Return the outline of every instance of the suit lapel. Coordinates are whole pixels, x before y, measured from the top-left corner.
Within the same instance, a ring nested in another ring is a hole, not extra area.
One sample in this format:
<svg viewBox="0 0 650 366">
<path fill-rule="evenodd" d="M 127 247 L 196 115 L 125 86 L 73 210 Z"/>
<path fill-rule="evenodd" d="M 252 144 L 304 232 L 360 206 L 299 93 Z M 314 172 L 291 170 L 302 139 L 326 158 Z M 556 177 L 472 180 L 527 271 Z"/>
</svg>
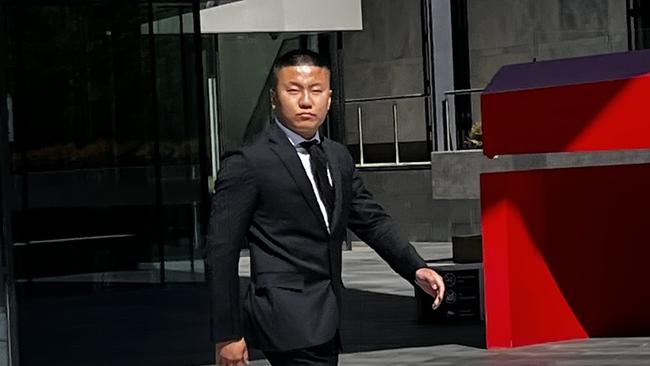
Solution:
<svg viewBox="0 0 650 366">
<path fill-rule="evenodd" d="M 340 167 L 336 156 L 334 155 L 332 143 L 329 139 L 323 138 L 323 145 L 328 161 L 330 173 L 332 177 L 335 194 L 335 203 L 330 224 L 330 232 L 335 233 L 335 228 L 338 223 L 342 209 L 342 187 Z"/>
<path fill-rule="evenodd" d="M 290 142 L 285 134 L 280 128 L 273 124 L 269 130 L 270 140 L 272 143 L 271 148 L 278 156 L 287 170 L 288 170 L 302 194 L 308 205 L 318 219 L 324 229 L 327 230 L 324 220 L 311 184 L 307 175 L 294 147 Z"/>
</svg>

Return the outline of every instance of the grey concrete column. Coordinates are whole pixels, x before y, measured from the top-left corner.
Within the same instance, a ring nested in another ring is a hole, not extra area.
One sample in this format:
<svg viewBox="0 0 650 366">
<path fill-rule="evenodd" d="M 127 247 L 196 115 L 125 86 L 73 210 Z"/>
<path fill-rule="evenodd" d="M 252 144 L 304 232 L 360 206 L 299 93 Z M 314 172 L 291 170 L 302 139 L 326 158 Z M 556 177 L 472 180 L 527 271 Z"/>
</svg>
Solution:
<svg viewBox="0 0 650 366">
<path fill-rule="evenodd" d="M 452 25 L 450 4 L 450 0 L 431 0 L 431 14 L 433 34 L 433 81 L 435 86 L 433 92 L 433 98 L 435 105 L 435 120 L 432 127 L 437 131 L 435 144 L 440 151 L 444 145 L 444 124 L 442 103 L 445 97 L 444 92 L 446 91 L 453 90 L 453 59 L 452 36 Z"/>
</svg>

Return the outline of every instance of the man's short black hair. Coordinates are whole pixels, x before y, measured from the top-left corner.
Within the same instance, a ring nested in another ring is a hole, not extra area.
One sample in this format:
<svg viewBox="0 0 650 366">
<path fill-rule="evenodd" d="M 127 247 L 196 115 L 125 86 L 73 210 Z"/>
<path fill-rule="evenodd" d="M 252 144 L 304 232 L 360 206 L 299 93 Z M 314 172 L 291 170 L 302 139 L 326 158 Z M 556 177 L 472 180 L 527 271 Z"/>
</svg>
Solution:
<svg viewBox="0 0 650 366">
<path fill-rule="evenodd" d="M 271 88 L 275 90 L 277 83 L 277 76 L 281 68 L 295 66 L 313 66 L 325 68 L 329 71 L 331 71 L 329 64 L 323 57 L 314 51 L 302 49 L 296 49 L 285 53 L 276 59 L 273 65 L 273 71 Z"/>
</svg>

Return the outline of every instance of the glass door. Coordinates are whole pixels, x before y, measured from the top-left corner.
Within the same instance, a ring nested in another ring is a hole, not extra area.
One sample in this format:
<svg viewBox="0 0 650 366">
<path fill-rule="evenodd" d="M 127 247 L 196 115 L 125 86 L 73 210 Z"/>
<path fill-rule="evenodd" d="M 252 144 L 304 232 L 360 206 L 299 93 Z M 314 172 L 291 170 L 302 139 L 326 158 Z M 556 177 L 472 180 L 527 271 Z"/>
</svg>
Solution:
<svg viewBox="0 0 650 366">
<path fill-rule="evenodd" d="M 194 20 L 199 6 L 197 1 L 166 2 L 102 0 L 93 2 L 36 0 L 10 2 L 8 83 L 13 99 L 13 136 L 9 143 L 12 192 L 8 193 L 12 241 L 8 247 L 15 304 L 12 310 L 14 364 L 28 365 L 198 365 L 211 363 L 213 357 L 209 340 L 208 305 L 201 259 L 202 217 L 207 194 L 205 122 L 200 35 L 196 34 Z"/>
<path fill-rule="evenodd" d="M 209 207 L 209 180 L 219 168 L 219 157 L 255 136 L 272 121 L 269 94 L 273 59 L 280 53 L 301 47 L 329 54 L 333 62 L 334 105 L 323 133 L 344 137 L 338 72 L 337 35 L 333 33 L 309 34 L 270 33 L 202 35 L 197 32 L 200 1 L 42 0 L 29 1 L 5 0 L 4 5 L 7 34 L 6 83 L 11 99 L 10 139 L 2 147 L 9 151 L 6 178 L 9 192 L 3 192 L 10 240 L 4 248 L 9 268 L 11 341 L 13 365 L 204 365 L 213 363 L 213 347 L 209 339 L 209 305 L 202 260 L 206 213 Z"/>
</svg>

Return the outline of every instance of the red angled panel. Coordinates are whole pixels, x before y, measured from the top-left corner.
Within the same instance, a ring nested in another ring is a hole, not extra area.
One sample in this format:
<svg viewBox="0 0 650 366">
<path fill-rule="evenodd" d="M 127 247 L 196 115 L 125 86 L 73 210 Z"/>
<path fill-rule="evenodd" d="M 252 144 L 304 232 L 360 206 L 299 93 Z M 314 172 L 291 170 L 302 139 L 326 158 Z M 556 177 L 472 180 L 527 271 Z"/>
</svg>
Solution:
<svg viewBox="0 0 650 366">
<path fill-rule="evenodd" d="M 648 230 L 648 209 L 650 203 L 650 164 L 560 169 L 482 174 L 481 182 L 487 347 L 510 347 L 559 340 L 600 336 L 650 336 L 650 283 L 647 270 L 647 260 L 650 256 L 650 236 Z"/>
</svg>

